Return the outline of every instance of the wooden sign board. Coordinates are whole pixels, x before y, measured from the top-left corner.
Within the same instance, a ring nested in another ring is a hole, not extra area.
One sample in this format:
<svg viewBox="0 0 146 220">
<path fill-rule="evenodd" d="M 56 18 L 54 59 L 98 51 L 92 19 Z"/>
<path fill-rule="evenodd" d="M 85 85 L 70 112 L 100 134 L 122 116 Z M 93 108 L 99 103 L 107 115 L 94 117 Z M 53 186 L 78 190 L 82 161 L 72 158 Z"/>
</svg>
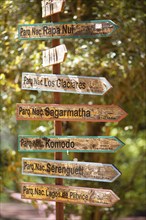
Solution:
<svg viewBox="0 0 146 220">
<path fill-rule="evenodd" d="M 112 182 L 120 176 L 121 174 L 113 165 L 109 164 L 82 162 L 67 161 L 51 160 L 31 158 L 22 158 L 22 174 L 36 176 L 40 176 L 56 178 L 74 179 L 83 180 L 97 181 L 104 182 Z"/>
<path fill-rule="evenodd" d="M 95 153 L 96 152 L 103 153 L 105 152 L 114 153 L 124 145 L 124 143 L 117 138 L 116 137 L 108 136 L 57 136 L 39 136 L 23 135 L 19 135 L 18 138 L 18 145 L 19 151 L 24 152 L 67 152 L 65 151 L 72 152 L 91 152 Z"/>
<path fill-rule="evenodd" d="M 106 37 L 111 35 L 118 27 L 113 21 L 109 20 L 91 20 L 93 21 L 75 22 L 77 21 L 69 22 L 48 23 L 28 24 L 18 25 L 18 38 L 22 40 L 34 40 L 32 39 L 39 40 L 46 40 L 50 39 L 67 38 L 91 38 Z"/>
<path fill-rule="evenodd" d="M 80 94 L 101 95 L 105 94 L 108 90 L 112 88 L 111 84 L 103 77 L 90 77 L 78 76 L 70 75 L 50 74 L 44 74 L 26 73 L 22 73 L 22 79 L 21 84 L 22 82 L 21 88 L 27 90 L 37 90 L 55 92 L 73 93 Z"/>
<path fill-rule="evenodd" d="M 59 202 L 66 203 L 82 204 L 89 205 L 106 207 L 110 207 L 120 200 L 118 196 L 111 190 L 104 189 L 88 188 L 78 187 L 68 186 L 50 185 L 46 184 L 26 183 L 21 183 L 21 197 L 22 199 L 43 200 Z"/>
<path fill-rule="evenodd" d="M 46 67 L 47 66 L 56 64 L 61 63 L 65 60 L 67 54 L 67 50 L 65 45 L 63 44 L 61 45 L 60 45 L 56 47 L 43 51 L 43 67 Z"/>
<path fill-rule="evenodd" d="M 41 0 L 42 6 L 42 15 L 43 19 L 45 17 L 47 17 L 60 12 L 63 11 L 64 6 L 65 4 L 65 0 L 57 0 L 51 1 L 47 0 L 43 0 L 42 2 Z"/>
<path fill-rule="evenodd" d="M 16 116 L 17 120 L 41 120 L 62 121 L 81 121 L 102 122 L 117 122 L 121 120 L 128 115 L 127 114 L 127 113 L 119 107 L 115 105 L 76 105 L 56 104 L 17 104 L 17 111 Z"/>
</svg>

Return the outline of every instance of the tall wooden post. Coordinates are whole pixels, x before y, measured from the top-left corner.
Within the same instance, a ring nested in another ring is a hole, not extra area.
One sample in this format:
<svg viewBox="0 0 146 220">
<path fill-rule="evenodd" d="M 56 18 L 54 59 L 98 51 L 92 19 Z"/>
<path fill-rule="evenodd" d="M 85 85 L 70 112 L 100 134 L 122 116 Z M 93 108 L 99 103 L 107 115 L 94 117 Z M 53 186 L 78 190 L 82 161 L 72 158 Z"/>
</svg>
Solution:
<svg viewBox="0 0 146 220">
<path fill-rule="evenodd" d="M 63 203 L 56 202 L 56 220 L 64 220 L 64 210 L 63 205 L 64 207 Z M 62 122 L 58 121 L 54 121 L 54 135 L 62 135 Z M 60 104 L 61 102 L 61 93 L 54 92 L 54 103 L 56 104 Z M 54 65 L 53 66 L 53 74 L 60 74 L 60 64 L 56 64 Z M 57 160 L 62 160 L 62 153 L 58 152 L 57 152 L 55 153 L 54 154 L 54 159 Z M 60 45 L 60 40 L 58 39 L 53 39 L 52 42 L 52 47 L 56 47 L 56 46 Z M 59 14 L 55 14 L 53 15 L 52 16 L 52 22 L 59 22 Z M 56 177 L 55 182 L 55 184 L 58 185 L 63 185 L 63 179 L 59 178 L 57 179 Z"/>
</svg>

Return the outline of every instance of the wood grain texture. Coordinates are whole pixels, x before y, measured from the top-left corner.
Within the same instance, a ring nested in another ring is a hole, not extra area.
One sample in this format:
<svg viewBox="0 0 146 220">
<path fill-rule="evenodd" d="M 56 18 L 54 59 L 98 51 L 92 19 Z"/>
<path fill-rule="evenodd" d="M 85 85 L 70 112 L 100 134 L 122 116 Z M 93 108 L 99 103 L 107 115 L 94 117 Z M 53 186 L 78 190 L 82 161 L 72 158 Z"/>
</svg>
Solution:
<svg viewBox="0 0 146 220">
<path fill-rule="evenodd" d="M 81 121 L 102 122 L 117 122 L 121 120 L 127 116 L 127 113 L 119 107 L 115 105 L 76 105 L 56 104 L 17 104 L 17 111 L 16 116 L 17 120 L 43 120 L 64 121 Z"/>
<path fill-rule="evenodd" d="M 90 21 L 78 22 L 75 21 L 71 22 L 49 23 L 29 24 L 19 25 L 18 28 L 18 38 L 22 40 L 33 40 L 31 39 L 42 40 L 42 39 L 46 40 L 50 38 L 54 39 L 63 38 L 91 38 L 106 37 L 111 35 L 118 27 L 115 23 L 110 20 L 94 20 Z"/>
<path fill-rule="evenodd" d="M 66 58 L 67 54 L 67 49 L 65 45 L 63 44 L 61 45 L 59 45 L 55 47 L 48 49 L 47 48 L 44 52 L 43 50 L 42 59 L 43 57 L 42 61 L 43 59 L 43 67 L 44 67 L 57 64 L 64 62 Z"/>
<path fill-rule="evenodd" d="M 55 0 L 52 2 L 51 2 L 47 0 L 43 0 L 41 1 L 42 5 L 42 15 L 43 19 L 45 17 L 47 17 L 60 12 L 63 11 L 64 6 L 65 4 L 65 0 Z"/>
<path fill-rule="evenodd" d="M 23 72 L 22 75 L 21 88 L 25 90 L 36 90 L 47 91 L 58 92 L 73 93 L 84 94 L 97 95 L 101 95 L 105 94 L 108 90 L 112 88 L 112 87 L 108 81 L 103 77 L 90 77 L 80 76 L 68 75 L 48 74 L 43 74 L 27 73 Z"/>
<path fill-rule="evenodd" d="M 109 164 L 96 163 L 82 162 L 63 161 L 55 160 L 38 159 L 34 158 L 22 158 L 22 174 L 28 175 L 43 176 L 57 178 L 76 179 L 83 180 L 87 180 L 103 182 L 112 182 L 120 176 L 121 174 L 113 165 Z"/>
<path fill-rule="evenodd" d="M 110 207 L 114 205 L 115 203 L 119 201 L 119 199 L 117 195 L 111 190 L 103 189 L 88 188 L 80 187 L 65 186 L 51 185 L 44 184 L 28 183 L 21 183 L 21 195 L 22 199 L 32 199 L 52 201 L 60 202 L 65 203 L 82 204 L 89 205 L 106 207 Z"/>
<path fill-rule="evenodd" d="M 99 152 L 114 152 L 121 148 L 124 144 L 124 143 L 117 138 L 116 137 L 108 136 L 96 136 L 98 137 L 86 136 L 37 136 L 19 135 L 18 138 L 18 143 L 19 151 L 28 152 L 35 152 L 33 151 L 40 152 L 42 151 L 49 152 L 94 152 L 92 153 Z"/>
</svg>

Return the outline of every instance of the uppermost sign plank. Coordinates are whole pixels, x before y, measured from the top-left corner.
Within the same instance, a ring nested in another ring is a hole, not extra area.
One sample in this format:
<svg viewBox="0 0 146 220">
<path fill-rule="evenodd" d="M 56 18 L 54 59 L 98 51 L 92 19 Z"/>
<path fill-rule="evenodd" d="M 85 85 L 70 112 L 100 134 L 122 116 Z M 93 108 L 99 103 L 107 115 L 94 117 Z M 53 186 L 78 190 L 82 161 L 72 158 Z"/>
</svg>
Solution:
<svg viewBox="0 0 146 220">
<path fill-rule="evenodd" d="M 42 7 L 42 15 L 43 19 L 45 17 L 47 17 L 60 12 L 63 10 L 65 4 L 65 0 L 57 0 L 51 1 L 47 0 L 43 0 L 41 1 Z"/>
<path fill-rule="evenodd" d="M 46 23 L 30 24 L 26 24 L 18 25 L 18 38 L 21 40 L 46 40 L 50 39 L 69 38 L 92 38 L 107 37 L 111 35 L 118 27 L 113 21 L 109 20 L 90 20 L 92 21 L 87 21 L 79 22 L 75 21 L 71 22 Z"/>
</svg>

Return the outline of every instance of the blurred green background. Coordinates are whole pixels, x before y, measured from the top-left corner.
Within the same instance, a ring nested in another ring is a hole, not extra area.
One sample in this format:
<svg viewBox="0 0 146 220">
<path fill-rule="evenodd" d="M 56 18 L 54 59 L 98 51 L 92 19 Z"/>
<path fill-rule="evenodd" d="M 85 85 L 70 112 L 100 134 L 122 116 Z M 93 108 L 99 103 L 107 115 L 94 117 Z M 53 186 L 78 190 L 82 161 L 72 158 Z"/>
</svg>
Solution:
<svg viewBox="0 0 146 220">
<path fill-rule="evenodd" d="M 114 183 L 101 183 L 89 181 L 64 180 L 64 185 L 111 189 L 119 196 L 121 200 L 111 208 L 102 208 L 90 206 L 65 204 L 65 219 L 69 219 L 70 214 L 81 215 L 83 220 L 103 220 L 116 219 L 127 216 L 145 216 L 146 198 L 146 170 L 145 152 L 146 136 L 145 99 L 145 87 L 146 83 L 145 78 L 145 39 L 144 10 L 146 3 L 142 0 L 138 1 L 132 0 L 129 1 L 125 0 L 120 1 L 116 0 L 95 0 L 91 1 L 87 0 L 66 0 L 65 10 L 60 15 L 60 21 L 79 21 L 109 19 L 115 22 L 120 27 L 111 37 L 95 39 L 65 39 L 60 41 L 66 45 L 68 51 L 67 60 L 61 64 L 61 73 L 65 74 L 89 76 L 99 76 L 106 77 L 113 87 L 108 93 L 103 96 L 99 96 L 72 94 L 61 94 L 63 104 L 114 104 L 123 108 L 129 115 L 119 123 L 109 123 L 63 122 L 63 135 L 93 135 L 116 136 L 124 142 L 125 146 L 114 154 L 98 153 L 63 153 L 63 160 L 72 160 L 77 157 L 79 161 L 108 163 L 112 163 L 121 171 L 122 175 Z M 16 121 L 16 103 L 53 103 L 53 93 L 49 92 L 25 91 L 21 90 L 21 76 L 22 72 L 46 73 L 52 73 L 52 67 L 42 67 L 42 52 L 47 46 L 51 47 L 52 41 L 20 41 L 17 37 L 17 32 L 18 24 L 29 24 L 47 22 L 51 22 L 51 18 L 42 19 L 41 12 L 41 0 L 35 0 L 26 1 L 22 0 L 1 0 L 0 9 L 0 33 L 1 37 L 0 42 L 0 57 L 1 107 L 1 160 L 0 164 L 1 178 L 1 202 L 9 201 L 10 197 L 9 191 L 20 192 L 20 183 L 23 181 L 54 184 L 54 179 L 23 176 L 21 173 L 21 158 L 25 157 L 53 159 L 53 153 L 19 153 L 17 147 L 17 139 L 18 135 L 54 135 L 54 126 L 53 122 L 43 121 Z"/>
</svg>

